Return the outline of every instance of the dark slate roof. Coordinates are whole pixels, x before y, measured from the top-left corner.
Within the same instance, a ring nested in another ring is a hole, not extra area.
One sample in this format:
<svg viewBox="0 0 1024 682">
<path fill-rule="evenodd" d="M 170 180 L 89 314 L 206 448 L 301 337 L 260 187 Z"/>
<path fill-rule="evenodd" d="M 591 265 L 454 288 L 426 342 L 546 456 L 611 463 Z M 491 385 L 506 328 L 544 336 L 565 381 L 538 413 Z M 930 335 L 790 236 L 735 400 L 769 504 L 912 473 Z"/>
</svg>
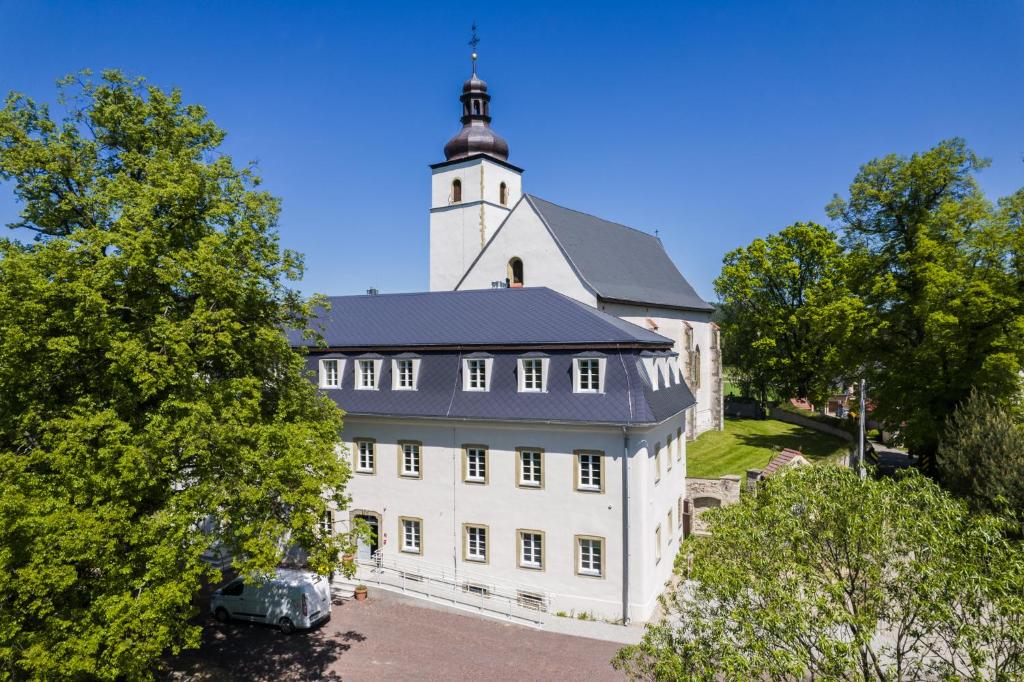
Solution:
<svg viewBox="0 0 1024 682">
<path fill-rule="evenodd" d="M 518 358 L 530 353 L 506 350 L 494 352 L 489 391 L 462 391 L 461 360 L 466 354 L 455 351 L 427 350 L 422 352 L 416 390 L 391 390 L 391 363 L 388 358 L 399 355 L 386 355 L 377 390 L 354 390 L 355 363 L 351 358 L 346 362 L 341 380 L 342 388 L 322 391 L 350 415 L 367 416 L 437 418 L 628 425 L 658 423 L 693 405 L 696 401 L 684 382 L 653 391 L 646 380 L 638 349 L 615 349 L 606 354 L 605 375 L 605 392 L 601 394 L 572 393 L 572 359 L 581 354 L 570 350 L 548 351 L 547 393 L 518 393 Z M 307 367 L 315 376 L 322 353 L 313 350 L 307 358 Z"/>
<path fill-rule="evenodd" d="M 672 344 L 670 339 L 610 315 L 546 288 L 502 289 L 329 297 L 330 311 L 319 315 L 313 323 L 331 349 L 354 348 L 375 349 L 405 347 L 421 348 L 438 347 L 543 345 L 571 345 L 582 346 L 608 344 L 637 345 L 665 348 Z M 310 345 L 297 330 L 288 330 L 289 339 L 294 346 Z"/>
<path fill-rule="evenodd" d="M 632 228 L 554 204 L 532 195 L 524 195 L 545 223 L 580 275 L 602 299 L 711 312 L 714 308 L 702 299 L 675 266 L 657 237 Z"/>
</svg>

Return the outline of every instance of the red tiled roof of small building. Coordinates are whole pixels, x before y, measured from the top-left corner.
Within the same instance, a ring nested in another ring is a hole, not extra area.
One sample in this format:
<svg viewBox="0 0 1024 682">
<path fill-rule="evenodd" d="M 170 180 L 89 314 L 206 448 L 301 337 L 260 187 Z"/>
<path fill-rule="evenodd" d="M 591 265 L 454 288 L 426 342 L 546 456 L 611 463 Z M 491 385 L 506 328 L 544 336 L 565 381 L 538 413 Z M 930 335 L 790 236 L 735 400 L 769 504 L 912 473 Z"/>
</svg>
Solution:
<svg viewBox="0 0 1024 682">
<path fill-rule="evenodd" d="M 762 472 L 762 478 L 773 474 L 785 467 L 797 463 L 806 463 L 807 461 L 800 451 L 786 448 L 772 459 Z"/>
</svg>

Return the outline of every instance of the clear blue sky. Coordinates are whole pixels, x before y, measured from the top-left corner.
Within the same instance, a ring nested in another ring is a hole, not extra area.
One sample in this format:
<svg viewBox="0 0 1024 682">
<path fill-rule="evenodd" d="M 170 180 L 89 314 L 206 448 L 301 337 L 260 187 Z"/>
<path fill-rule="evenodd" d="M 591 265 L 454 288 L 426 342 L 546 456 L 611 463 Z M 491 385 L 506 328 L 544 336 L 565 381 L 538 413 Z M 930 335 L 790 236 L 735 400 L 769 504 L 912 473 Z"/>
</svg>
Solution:
<svg viewBox="0 0 1024 682">
<path fill-rule="evenodd" d="M 546 199 L 653 232 L 656 228 L 680 269 L 706 298 L 725 252 L 800 219 L 826 221 L 823 208 L 835 192 L 844 192 L 861 162 L 890 152 L 911 153 L 951 136 L 962 136 L 994 165 L 982 174 L 982 186 L 994 199 L 1024 185 L 1024 0 L 807 2 L 505 3 L 19 2 L 0 0 L 0 87 L 52 101 L 54 79 L 82 68 L 120 68 L 163 86 L 178 86 L 229 132 L 227 151 L 239 161 L 256 160 L 271 192 L 283 198 L 282 243 L 306 254 L 305 292 L 358 293 L 373 285 L 386 293 L 427 288 L 429 163 L 443 160 L 442 145 L 458 128 L 458 94 L 469 69 L 468 28 L 475 17 L 481 29 L 479 73 L 491 84 L 493 125 L 511 144 L 510 161 L 525 168 L 524 189 Z M 17 211 L 9 190 L 0 188 L 0 221 L 9 222 Z"/>
</svg>

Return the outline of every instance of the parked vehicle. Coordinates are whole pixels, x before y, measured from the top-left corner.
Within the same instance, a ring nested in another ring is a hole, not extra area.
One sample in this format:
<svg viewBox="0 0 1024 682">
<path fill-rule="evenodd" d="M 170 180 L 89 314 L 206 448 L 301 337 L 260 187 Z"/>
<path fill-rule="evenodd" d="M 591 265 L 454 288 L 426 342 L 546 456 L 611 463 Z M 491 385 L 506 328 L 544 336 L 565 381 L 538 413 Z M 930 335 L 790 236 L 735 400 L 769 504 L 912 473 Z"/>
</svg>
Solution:
<svg viewBox="0 0 1024 682">
<path fill-rule="evenodd" d="M 331 612 L 331 592 L 328 578 L 309 571 L 290 569 L 277 569 L 273 576 L 261 583 L 247 581 L 240 577 L 214 591 L 210 605 L 210 612 L 221 622 L 236 619 L 276 625 L 281 631 L 287 634 L 298 628 L 309 628 L 330 618 Z"/>
</svg>

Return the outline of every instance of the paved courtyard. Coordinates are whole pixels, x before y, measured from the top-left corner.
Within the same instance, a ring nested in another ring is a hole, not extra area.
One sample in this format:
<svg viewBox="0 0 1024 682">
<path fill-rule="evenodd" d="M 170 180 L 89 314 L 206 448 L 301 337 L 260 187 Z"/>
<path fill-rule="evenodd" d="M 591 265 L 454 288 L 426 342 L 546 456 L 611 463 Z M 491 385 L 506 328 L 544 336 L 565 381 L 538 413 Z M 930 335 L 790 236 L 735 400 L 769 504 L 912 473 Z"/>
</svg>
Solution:
<svg viewBox="0 0 1024 682">
<path fill-rule="evenodd" d="M 317 629 L 286 636 L 267 626 L 235 622 L 223 625 L 205 617 L 202 647 L 172 660 L 173 679 L 217 682 L 223 680 L 404 680 L 586 680 L 590 682 L 625 679 L 608 664 L 621 644 L 548 632 L 409 602 L 372 589 L 369 601 L 335 604 L 331 620 Z"/>
</svg>

